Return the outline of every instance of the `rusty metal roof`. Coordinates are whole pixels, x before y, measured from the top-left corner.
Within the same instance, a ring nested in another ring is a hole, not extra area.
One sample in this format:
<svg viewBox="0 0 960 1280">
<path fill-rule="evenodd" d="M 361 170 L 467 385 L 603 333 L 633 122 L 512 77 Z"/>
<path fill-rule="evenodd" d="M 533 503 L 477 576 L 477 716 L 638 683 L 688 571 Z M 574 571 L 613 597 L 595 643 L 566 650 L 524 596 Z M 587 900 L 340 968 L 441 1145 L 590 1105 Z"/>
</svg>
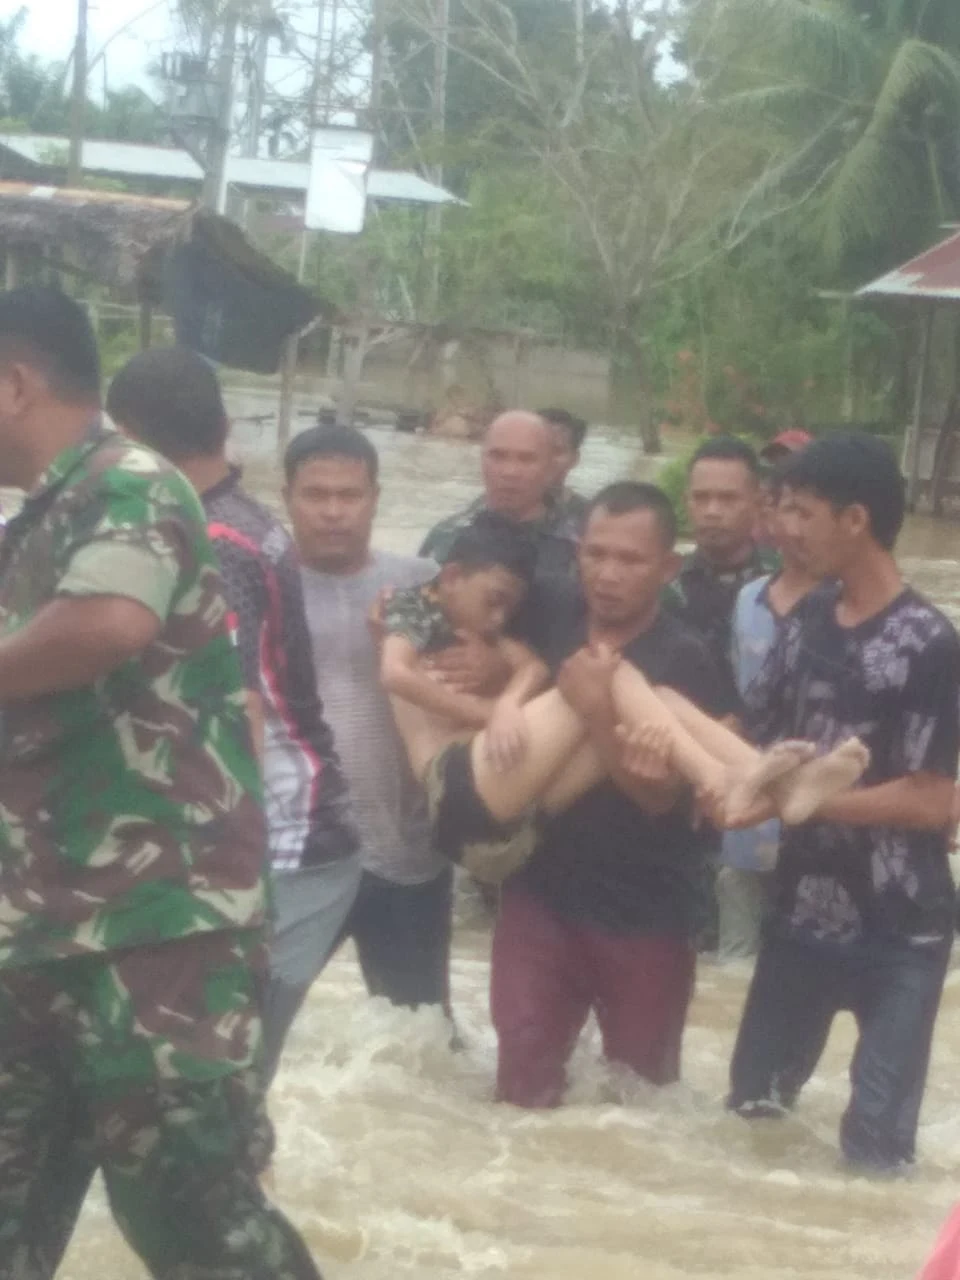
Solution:
<svg viewBox="0 0 960 1280">
<path fill-rule="evenodd" d="M 960 301 L 960 231 L 921 254 L 858 290 L 855 296 L 864 298 L 877 297 L 893 297 L 953 301 Z"/>
</svg>

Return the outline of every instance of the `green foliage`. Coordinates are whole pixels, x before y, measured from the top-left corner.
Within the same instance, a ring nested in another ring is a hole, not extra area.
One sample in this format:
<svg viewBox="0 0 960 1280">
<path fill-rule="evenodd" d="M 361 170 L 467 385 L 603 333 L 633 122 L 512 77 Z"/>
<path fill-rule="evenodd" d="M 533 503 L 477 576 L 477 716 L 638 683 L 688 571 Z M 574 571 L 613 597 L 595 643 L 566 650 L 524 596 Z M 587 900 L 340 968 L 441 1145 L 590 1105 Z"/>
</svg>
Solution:
<svg viewBox="0 0 960 1280">
<path fill-rule="evenodd" d="M 686 535 L 690 533 L 685 497 L 687 474 L 692 457 L 699 441 L 679 455 L 671 458 L 661 466 L 656 478 L 656 483 L 668 496 L 676 513 L 681 534 Z"/>
<path fill-rule="evenodd" d="M 4 21 L 0 19 L 0 124 L 5 132 L 31 132 L 58 136 L 67 132 L 70 118 L 68 74 L 66 64 L 46 62 L 37 56 L 24 53 L 20 47 L 20 38 L 27 13 L 26 7 Z M 88 103 L 85 130 L 88 136 L 149 143 L 165 140 L 167 126 L 162 112 L 138 87 L 131 86 L 108 93 L 103 104 Z"/>
<path fill-rule="evenodd" d="M 139 349 L 139 342 L 135 322 L 120 322 L 118 323 L 104 323 L 101 327 L 99 342 L 103 375 L 106 382 L 135 355 Z"/>
</svg>

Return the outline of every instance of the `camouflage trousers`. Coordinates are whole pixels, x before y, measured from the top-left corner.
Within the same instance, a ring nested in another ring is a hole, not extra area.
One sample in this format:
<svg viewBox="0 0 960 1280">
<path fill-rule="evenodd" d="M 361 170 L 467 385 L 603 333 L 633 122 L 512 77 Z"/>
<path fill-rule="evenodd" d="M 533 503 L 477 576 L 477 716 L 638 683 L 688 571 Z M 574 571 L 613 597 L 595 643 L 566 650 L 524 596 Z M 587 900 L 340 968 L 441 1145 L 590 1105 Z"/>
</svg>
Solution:
<svg viewBox="0 0 960 1280">
<path fill-rule="evenodd" d="M 239 932 L 199 935 L 153 947 L 67 959 L 27 969 L 0 971 L 0 1276 L 5 1280 L 49 1280 L 55 1273 L 70 1238 L 94 1171 L 102 1169 L 113 1214 L 125 1237 L 153 1275 L 164 1280 L 320 1280 L 303 1240 L 260 1191 L 253 1141 L 262 1103 L 256 1058 L 260 1036 L 259 1003 L 263 971 L 260 935 Z"/>
</svg>

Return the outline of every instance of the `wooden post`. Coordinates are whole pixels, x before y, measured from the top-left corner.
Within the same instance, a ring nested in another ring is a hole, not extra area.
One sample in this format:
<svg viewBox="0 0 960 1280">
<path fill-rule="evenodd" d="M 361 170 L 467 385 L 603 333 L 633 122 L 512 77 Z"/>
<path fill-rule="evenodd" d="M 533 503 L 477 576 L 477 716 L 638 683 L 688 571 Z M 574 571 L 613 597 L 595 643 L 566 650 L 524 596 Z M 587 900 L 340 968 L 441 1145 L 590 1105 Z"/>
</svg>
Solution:
<svg viewBox="0 0 960 1280">
<path fill-rule="evenodd" d="M 926 400 L 926 387 L 928 376 L 936 308 L 931 304 L 927 308 L 923 317 L 921 335 L 913 421 L 908 445 L 909 464 L 907 480 L 907 505 L 909 510 L 914 510 L 919 496 L 923 423 L 923 416 Z"/>
<path fill-rule="evenodd" d="M 73 58 L 73 82 L 70 107 L 69 148 L 66 182 L 68 187 L 76 188 L 82 184 L 82 159 L 87 107 L 87 79 L 88 65 L 87 54 L 88 0 L 78 0 L 77 16 L 77 30 Z"/>
<path fill-rule="evenodd" d="M 141 350 L 146 350 L 151 346 L 153 325 L 153 306 L 150 301 L 142 299 L 140 303 L 139 318 L 139 342 Z"/>
<path fill-rule="evenodd" d="M 300 338 L 298 334 L 293 334 L 285 343 L 281 369 L 281 379 L 277 434 L 278 459 L 282 460 L 289 442 L 294 403 L 299 345 Z"/>
<path fill-rule="evenodd" d="M 345 333 L 346 340 L 343 377 L 337 402 L 337 425 L 353 425 L 370 335 L 370 328 L 365 322 L 361 321 Z"/>
</svg>

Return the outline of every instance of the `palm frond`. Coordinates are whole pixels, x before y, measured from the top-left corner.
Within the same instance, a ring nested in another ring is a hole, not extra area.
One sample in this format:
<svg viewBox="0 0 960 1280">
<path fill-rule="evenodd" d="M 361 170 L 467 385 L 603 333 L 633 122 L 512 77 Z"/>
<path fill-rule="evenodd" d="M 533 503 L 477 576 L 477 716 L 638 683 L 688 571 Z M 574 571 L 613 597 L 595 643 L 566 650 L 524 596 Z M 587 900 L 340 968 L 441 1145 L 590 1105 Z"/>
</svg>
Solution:
<svg viewBox="0 0 960 1280">
<path fill-rule="evenodd" d="M 868 32 L 854 14 L 842 7 L 816 0 L 728 0 L 727 14 L 741 47 L 741 56 L 753 52 L 770 57 L 779 65 L 792 65 L 815 83 L 840 87 L 849 92 L 868 82 L 875 62 L 875 49 Z"/>
<path fill-rule="evenodd" d="M 925 108 L 936 107 L 960 123 L 960 60 L 939 46 L 916 39 L 908 39 L 898 46 L 876 98 L 870 128 L 881 130 L 892 129 Z"/>
<path fill-rule="evenodd" d="M 917 211 L 932 204 L 931 178 L 926 148 L 909 145 L 874 130 L 867 130 L 852 147 L 835 173 L 827 191 L 821 210 L 824 246 L 828 258 L 836 264 L 861 247 L 885 245 L 898 238 L 907 226 L 917 222 Z"/>
</svg>

